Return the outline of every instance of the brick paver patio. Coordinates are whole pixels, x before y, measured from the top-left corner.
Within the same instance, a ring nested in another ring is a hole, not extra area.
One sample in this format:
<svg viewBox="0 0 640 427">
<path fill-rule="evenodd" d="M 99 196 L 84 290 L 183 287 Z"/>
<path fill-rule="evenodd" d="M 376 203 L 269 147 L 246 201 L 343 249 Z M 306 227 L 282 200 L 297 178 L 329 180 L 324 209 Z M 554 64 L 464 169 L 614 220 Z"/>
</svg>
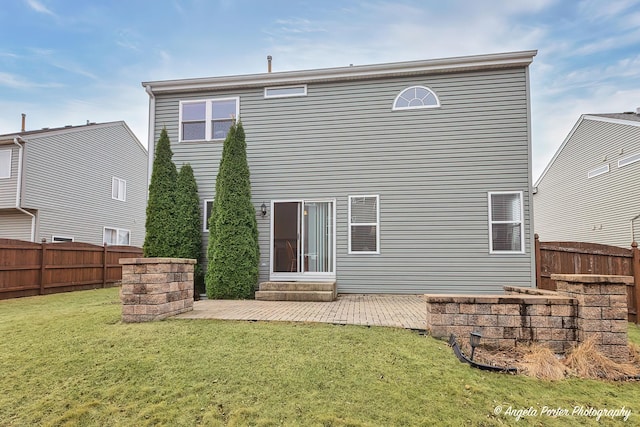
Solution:
<svg viewBox="0 0 640 427">
<path fill-rule="evenodd" d="M 331 302 L 258 301 L 254 300 L 203 300 L 194 302 L 194 310 L 174 316 L 180 319 L 211 319 L 265 321 L 316 322 L 322 323 L 382 326 L 421 330 L 426 329 L 426 303 L 421 295 L 366 295 L 344 294 L 338 296 L 338 300 Z"/>
</svg>

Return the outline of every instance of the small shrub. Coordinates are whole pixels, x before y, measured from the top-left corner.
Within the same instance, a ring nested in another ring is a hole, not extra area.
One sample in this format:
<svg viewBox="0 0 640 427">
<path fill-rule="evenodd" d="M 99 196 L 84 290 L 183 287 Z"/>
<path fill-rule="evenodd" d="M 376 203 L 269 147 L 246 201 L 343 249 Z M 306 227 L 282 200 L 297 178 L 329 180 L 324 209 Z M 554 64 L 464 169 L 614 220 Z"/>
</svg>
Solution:
<svg viewBox="0 0 640 427">
<path fill-rule="evenodd" d="M 530 345 L 524 352 L 522 361 L 518 364 L 523 373 L 528 376 L 534 377 L 538 379 L 556 381 L 564 378 L 567 370 L 566 366 L 562 363 L 551 349 L 540 345 Z"/>
<path fill-rule="evenodd" d="M 572 373 L 581 378 L 601 379 L 616 380 L 625 379 L 626 377 L 638 375 L 639 371 L 637 367 L 630 363 L 618 363 L 608 358 L 599 351 L 595 343 L 597 336 L 592 336 L 572 349 L 566 360 L 566 365 L 571 369 Z"/>
</svg>

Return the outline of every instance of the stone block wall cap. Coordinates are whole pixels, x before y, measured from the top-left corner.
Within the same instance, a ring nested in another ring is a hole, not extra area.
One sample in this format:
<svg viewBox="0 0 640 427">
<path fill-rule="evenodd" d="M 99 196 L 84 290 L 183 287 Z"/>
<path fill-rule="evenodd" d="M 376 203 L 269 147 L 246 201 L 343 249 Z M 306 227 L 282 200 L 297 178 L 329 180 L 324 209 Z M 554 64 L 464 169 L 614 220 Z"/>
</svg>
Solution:
<svg viewBox="0 0 640 427">
<path fill-rule="evenodd" d="M 585 274 L 551 274 L 551 280 L 570 282 L 576 282 L 588 284 L 591 283 L 596 284 L 605 283 L 632 284 L 634 280 L 633 276 L 611 275 Z"/>
<path fill-rule="evenodd" d="M 528 294 L 506 295 L 500 295 L 480 294 L 476 295 L 454 294 L 425 294 L 424 297 L 428 303 L 446 303 L 469 304 L 509 304 L 542 305 L 573 305 L 577 304 L 577 300 L 567 296 L 559 295 L 554 293 L 554 295 L 540 295 Z"/>
<path fill-rule="evenodd" d="M 509 286 L 503 286 L 504 292 L 516 292 L 524 294 L 535 295 L 543 295 L 554 296 L 559 294 L 555 291 L 548 290 L 529 287 Z"/>
<path fill-rule="evenodd" d="M 124 265 L 137 264 L 196 264 L 198 260 L 192 259 L 178 258 L 156 257 L 152 257 L 148 258 L 121 258 L 118 263 Z"/>
</svg>

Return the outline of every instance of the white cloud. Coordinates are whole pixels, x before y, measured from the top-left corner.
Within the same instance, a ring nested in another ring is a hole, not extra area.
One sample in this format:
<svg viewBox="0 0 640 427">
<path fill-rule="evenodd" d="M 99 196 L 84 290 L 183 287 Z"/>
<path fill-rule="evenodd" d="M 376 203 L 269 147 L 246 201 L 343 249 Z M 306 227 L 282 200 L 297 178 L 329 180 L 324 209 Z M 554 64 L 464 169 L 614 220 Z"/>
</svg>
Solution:
<svg viewBox="0 0 640 427">
<path fill-rule="evenodd" d="M 116 44 L 127 49 L 137 51 L 141 50 L 139 46 L 140 45 L 139 38 L 137 34 L 131 30 L 125 29 L 121 29 L 116 31 Z"/>
<path fill-rule="evenodd" d="M 49 9 L 39 1 L 37 0 L 26 0 L 27 5 L 33 10 L 39 13 L 45 14 L 53 16 L 57 15 Z"/>
<path fill-rule="evenodd" d="M 62 87 L 63 85 L 56 83 L 37 83 L 29 80 L 19 75 L 4 72 L 0 72 L 0 86 L 3 86 L 14 89 L 24 89 L 47 88 Z"/>
<path fill-rule="evenodd" d="M 612 18 L 617 17 L 638 5 L 638 0 L 608 0 L 604 2 L 601 0 L 583 0 L 576 5 L 579 12 L 585 19 L 595 21 L 600 21 Z"/>
<path fill-rule="evenodd" d="M 323 27 L 317 24 L 312 23 L 310 20 L 301 18 L 292 18 L 290 19 L 279 19 L 275 21 L 275 24 L 278 25 L 277 31 L 284 33 L 301 34 L 310 33 L 327 32 Z"/>
</svg>

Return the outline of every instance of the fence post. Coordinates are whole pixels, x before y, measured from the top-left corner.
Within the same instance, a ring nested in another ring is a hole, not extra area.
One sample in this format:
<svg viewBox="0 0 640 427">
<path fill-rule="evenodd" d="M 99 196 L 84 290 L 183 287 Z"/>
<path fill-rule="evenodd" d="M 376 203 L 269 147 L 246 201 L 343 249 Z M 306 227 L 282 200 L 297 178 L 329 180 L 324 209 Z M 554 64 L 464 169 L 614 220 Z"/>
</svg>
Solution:
<svg viewBox="0 0 640 427">
<path fill-rule="evenodd" d="M 42 239 L 41 244 L 41 254 L 40 277 L 40 285 L 39 294 L 42 295 L 44 294 L 45 271 L 46 261 L 46 239 Z"/>
<path fill-rule="evenodd" d="M 632 247 L 632 271 L 634 279 L 634 288 L 633 290 L 636 315 L 635 323 L 640 325 L 640 251 L 638 248 L 638 243 L 634 240 L 631 245 Z"/>
<path fill-rule="evenodd" d="M 107 262 L 108 248 L 107 243 L 103 243 L 103 260 L 102 288 L 106 288 L 107 274 Z"/>
<path fill-rule="evenodd" d="M 536 288 L 540 288 L 542 284 L 541 279 L 541 258 L 540 247 L 539 236 L 536 232 L 534 235 L 535 264 L 536 274 Z"/>
</svg>

